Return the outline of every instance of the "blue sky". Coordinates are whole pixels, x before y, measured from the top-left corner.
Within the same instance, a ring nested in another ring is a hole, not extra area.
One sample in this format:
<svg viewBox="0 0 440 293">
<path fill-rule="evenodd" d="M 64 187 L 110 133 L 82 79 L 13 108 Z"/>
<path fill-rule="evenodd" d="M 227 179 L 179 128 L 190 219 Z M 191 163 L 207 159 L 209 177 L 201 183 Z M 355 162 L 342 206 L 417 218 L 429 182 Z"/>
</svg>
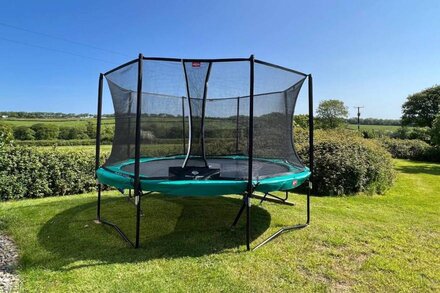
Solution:
<svg viewBox="0 0 440 293">
<path fill-rule="evenodd" d="M 253 53 L 259 59 L 297 69 L 314 75 L 316 105 L 320 100 L 332 98 L 341 99 L 350 107 L 351 117 L 356 113 L 352 106 L 365 105 L 363 117 L 399 118 L 401 114 L 400 106 L 409 94 L 440 83 L 440 1 L 221 1 L 14 1 L 3 1 L 0 14 L 0 110 L 25 111 L 95 112 L 98 74 L 134 58 L 141 52 L 146 56 L 158 56 L 192 58 L 246 57 Z M 59 37 L 58 39 L 14 29 L 7 25 L 14 26 Z M 299 113 L 305 111 L 304 95 L 298 106 Z M 86 46 L 62 40 L 63 38 L 81 43 Z"/>
</svg>

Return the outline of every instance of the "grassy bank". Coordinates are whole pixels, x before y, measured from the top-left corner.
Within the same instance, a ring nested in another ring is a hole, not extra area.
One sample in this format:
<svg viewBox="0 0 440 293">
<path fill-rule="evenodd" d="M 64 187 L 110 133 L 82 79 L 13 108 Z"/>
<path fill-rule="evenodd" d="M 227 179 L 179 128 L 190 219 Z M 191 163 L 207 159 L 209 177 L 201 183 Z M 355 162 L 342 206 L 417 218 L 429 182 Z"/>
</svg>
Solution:
<svg viewBox="0 0 440 293">
<path fill-rule="evenodd" d="M 169 199 L 158 195 L 149 197 L 142 202 L 143 211 L 141 249 L 135 250 L 127 247 L 113 230 L 94 223 L 96 194 L 0 203 L 0 227 L 13 237 L 19 246 L 21 259 L 19 269 L 25 292 L 74 292 L 216 291 L 239 292 L 352 290 L 357 291 L 440 291 L 440 264 L 438 253 L 440 246 L 440 165 L 397 160 L 395 165 L 399 173 L 396 185 L 383 196 L 323 197 L 312 199 L 312 222 L 310 227 L 283 235 L 259 250 L 249 253 L 244 251 L 243 222 L 232 232 L 229 227 L 240 205 L 239 197 Z M 252 215 L 255 220 L 253 227 L 254 245 L 284 225 L 303 221 L 304 211 L 304 196 L 291 196 L 297 204 L 295 208 L 266 203 L 262 206 L 253 205 Z M 134 207 L 114 191 L 104 196 L 103 216 L 117 223 L 133 238 Z"/>
</svg>

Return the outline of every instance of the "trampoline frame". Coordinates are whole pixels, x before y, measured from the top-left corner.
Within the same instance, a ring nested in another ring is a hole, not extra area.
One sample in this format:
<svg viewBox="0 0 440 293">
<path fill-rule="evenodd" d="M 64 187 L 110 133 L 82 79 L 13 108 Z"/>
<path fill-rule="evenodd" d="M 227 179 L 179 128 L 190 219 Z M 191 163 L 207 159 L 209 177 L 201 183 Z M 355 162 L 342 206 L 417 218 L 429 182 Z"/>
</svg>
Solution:
<svg viewBox="0 0 440 293">
<path fill-rule="evenodd" d="M 141 121 L 142 89 L 143 60 L 169 61 L 180 62 L 209 62 L 209 66 L 214 62 L 248 61 L 250 66 L 249 109 L 248 159 L 248 179 L 246 191 L 242 194 L 243 198 L 242 204 L 232 225 L 233 228 L 237 223 L 245 209 L 246 211 L 246 249 L 250 251 L 251 233 L 251 198 L 260 199 L 260 204 L 265 201 L 292 206 L 294 204 L 287 201 L 289 191 L 285 191 L 287 196 L 284 199 L 267 192 L 262 196 L 255 194 L 255 188 L 252 177 L 253 153 L 254 88 L 254 65 L 257 63 L 291 72 L 301 75 L 308 79 L 308 102 L 309 124 L 309 162 L 310 176 L 308 180 L 306 199 L 306 218 L 305 223 L 283 227 L 260 243 L 253 248 L 253 250 L 258 249 L 280 235 L 286 232 L 307 227 L 310 223 L 310 200 L 313 190 L 313 177 L 314 157 L 313 148 L 314 138 L 313 95 L 313 79 L 311 74 L 307 74 L 274 64 L 255 59 L 253 54 L 248 58 L 206 59 L 186 59 L 151 57 L 145 57 L 140 53 L 138 58 L 130 61 L 107 72 L 99 74 L 97 113 L 97 122 L 95 162 L 95 178 L 97 179 L 96 172 L 100 167 L 101 124 L 102 120 L 102 110 L 103 80 L 104 76 L 132 64 L 138 61 L 137 92 L 136 119 L 135 132 L 135 149 L 133 195 L 136 208 L 136 213 L 135 242 L 131 241 L 127 236 L 117 225 L 102 218 L 101 213 L 101 202 L 102 184 L 97 181 L 97 190 L 98 194 L 97 203 L 97 222 L 107 225 L 115 229 L 125 241 L 135 248 L 140 248 L 140 237 L 141 197 L 152 193 L 152 191 L 143 194 L 140 182 L 140 155 Z M 131 188 L 128 195 L 131 199 Z"/>
</svg>

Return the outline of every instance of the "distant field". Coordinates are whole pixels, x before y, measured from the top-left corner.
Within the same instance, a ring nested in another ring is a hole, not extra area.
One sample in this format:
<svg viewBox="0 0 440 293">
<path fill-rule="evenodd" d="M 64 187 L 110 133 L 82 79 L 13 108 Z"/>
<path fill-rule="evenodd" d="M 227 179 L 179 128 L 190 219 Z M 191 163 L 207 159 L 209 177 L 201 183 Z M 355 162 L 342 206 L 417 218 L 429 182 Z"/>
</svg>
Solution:
<svg viewBox="0 0 440 293">
<path fill-rule="evenodd" d="M 360 129 L 363 130 L 375 130 L 390 131 L 394 131 L 401 127 L 400 126 L 388 125 L 360 125 Z M 348 128 L 353 129 L 357 129 L 357 125 L 355 124 L 348 124 Z"/>
</svg>

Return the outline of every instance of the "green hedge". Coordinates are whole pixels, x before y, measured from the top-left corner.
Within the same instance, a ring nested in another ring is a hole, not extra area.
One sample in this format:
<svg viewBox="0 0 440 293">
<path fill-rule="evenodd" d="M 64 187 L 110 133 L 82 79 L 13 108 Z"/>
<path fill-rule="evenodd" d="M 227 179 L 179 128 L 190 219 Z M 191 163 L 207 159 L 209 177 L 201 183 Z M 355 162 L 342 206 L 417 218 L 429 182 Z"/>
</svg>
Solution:
<svg viewBox="0 0 440 293">
<path fill-rule="evenodd" d="M 13 142 L 18 145 L 33 146 L 70 146 L 91 145 L 95 145 L 95 139 L 74 139 L 70 140 L 21 140 L 23 141 L 17 140 Z M 112 143 L 108 141 L 101 143 L 104 144 L 110 144 Z"/>
<path fill-rule="evenodd" d="M 80 150 L 71 150 L 45 149 L 36 147 L 14 146 L 2 146 L 0 150 L 0 195 L 2 200 L 75 194 L 92 191 L 95 187 L 94 172 L 94 152 Z M 375 193 L 382 193 L 392 185 L 394 178 L 391 157 L 384 149 L 373 140 L 367 140 L 362 138 L 353 131 L 327 131 L 317 130 L 315 138 L 315 187 L 320 195 L 354 194 L 358 192 Z M 298 153 L 307 162 L 308 158 L 307 131 L 296 131 L 295 137 Z M 156 152 L 161 152 L 163 148 L 175 148 L 180 151 L 181 145 L 155 145 Z M 217 145 L 218 141 L 211 141 L 210 144 Z M 228 143 L 224 141 L 222 148 Z"/>
<path fill-rule="evenodd" d="M 382 194 L 393 185 L 395 176 L 391 156 L 385 149 L 373 141 L 364 139 L 354 132 L 349 130 L 341 130 L 327 131 L 317 130 L 315 135 L 314 152 L 315 156 L 314 179 L 314 187 L 319 195 L 346 195 L 364 192 L 371 194 L 376 193 Z M 308 151 L 307 136 L 304 131 L 296 131 L 297 150 L 300 156 L 308 165 Z"/>
<path fill-rule="evenodd" d="M 420 140 L 394 139 L 383 139 L 378 141 L 381 144 L 387 149 L 394 158 L 409 159 L 414 160 L 434 162 L 440 162 L 440 147 L 432 146 L 425 142 Z"/>
<path fill-rule="evenodd" d="M 32 198 L 83 193 L 92 191 L 96 185 L 94 178 L 94 157 L 93 152 L 75 151 L 69 151 L 45 150 L 20 146 L 3 146 L 0 150 L 0 194 L 1 200 L 18 199 L 27 197 Z"/>
</svg>

